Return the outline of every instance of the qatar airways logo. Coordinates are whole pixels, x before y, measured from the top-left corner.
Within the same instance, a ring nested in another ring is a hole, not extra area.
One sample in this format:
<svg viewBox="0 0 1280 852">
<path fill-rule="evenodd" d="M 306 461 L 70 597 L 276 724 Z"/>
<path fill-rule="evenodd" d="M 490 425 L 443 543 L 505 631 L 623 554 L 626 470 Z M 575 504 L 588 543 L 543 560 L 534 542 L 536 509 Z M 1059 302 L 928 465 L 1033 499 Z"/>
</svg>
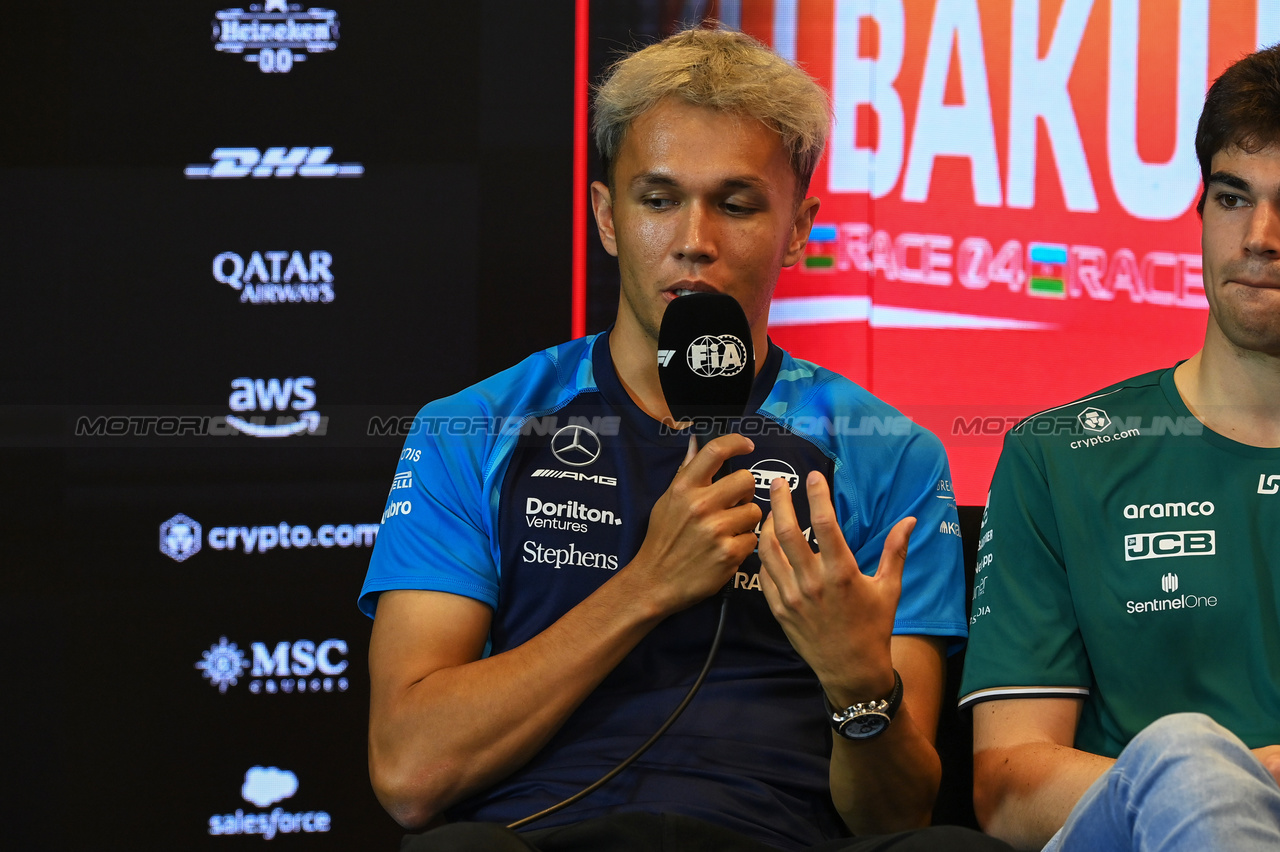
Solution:
<svg viewBox="0 0 1280 852">
<path fill-rule="evenodd" d="M 280 438 L 306 433 L 323 435 L 327 427 L 327 419 L 314 410 L 316 402 L 315 379 L 308 376 L 284 378 L 254 379 L 246 377 L 237 378 L 230 383 L 233 389 L 227 404 L 237 415 L 226 415 L 226 422 L 242 433 L 258 438 Z M 265 416 L 244 417 L 240 414 L 255 411 L 297 412 L 278 416 L 274 424 L 267 424 Z"/>
<path fill-rule="evenodd" d="M 216 52 L 243 56 L 245 61 L 256 65 L 262 73 L 289 73 L 295 64 L 306 61 L 309 56 L 336 50 L 339 34 L 339 23 L 336 11 L 313 7 L 305 9 L 299 3 L 287 3 L 282 0 L 267 0 L 262 4 L 250 5 L 248 11 L 238 8 L 217 11 L 212 24 L 212 37 Z"/>
<path fill-rule="evenodd" d="M 212 164 L 189 164 L 183 171 L 188 179 L 237 179 L 251 176 L 255 178 L 291 178 L 295 176 L 307 178 L 358 177 L 364 174 L 364 166 L 358 162 L 344 163 L 330 163 L 329 159 L 333 153 L 333 147 L 272 147 L 263 152 L 257 148 L 237 147 L 218 147 L 211 154 Z"/>
<path fill-rule="evenodd" d="M 333 257 L 328 251 L 310 251 L 306 254 L 296 251 L 252 251 L 247 259 L 237 252 L 225 251 L 215 256 L 212 263 L 212 275 L 215 281 L 228 286 L 239 293 L 239 302 L 250 304 L 292 303 L 304 302 L 328 303 L 334 300 L 333 275 L 331 268 Z"/>
</svg>

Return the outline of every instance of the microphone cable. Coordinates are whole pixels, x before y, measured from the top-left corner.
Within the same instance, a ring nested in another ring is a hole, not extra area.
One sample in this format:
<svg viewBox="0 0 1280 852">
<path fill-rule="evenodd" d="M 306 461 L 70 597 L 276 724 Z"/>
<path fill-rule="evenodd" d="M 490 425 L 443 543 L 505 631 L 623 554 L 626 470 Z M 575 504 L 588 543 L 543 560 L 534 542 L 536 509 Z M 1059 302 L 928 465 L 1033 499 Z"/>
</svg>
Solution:
<svg viewBox="0 0 1280 852">
<path fill-rule="evenodd" d="M 642 756 L 671 726 L 687 707 L 702 685 L 711 667 L 719 649 L 724 631 L 729 600 L 727 593 L 722 592 L 718 623 L 706 660 L 701 671 L 684 698 L 653 735 L 629 756 L 599 779 L 572 796 L 539 812 L 509 824 L 507 829 L 516 830 L 561 810 L 581 800 L 606 784 Z"/>
</svg>

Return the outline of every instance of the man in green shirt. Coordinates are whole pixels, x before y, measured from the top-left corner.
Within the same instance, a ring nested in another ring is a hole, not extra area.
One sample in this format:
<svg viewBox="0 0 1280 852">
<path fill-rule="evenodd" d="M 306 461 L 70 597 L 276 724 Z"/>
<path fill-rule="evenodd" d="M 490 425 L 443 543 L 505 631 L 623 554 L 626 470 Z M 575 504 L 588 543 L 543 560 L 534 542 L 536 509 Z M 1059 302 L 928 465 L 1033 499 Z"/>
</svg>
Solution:
<svg viewBox="0 0 1280 852">
<path fill-rule="evenodd" d="M 1063 850 L 1280 850 L 1280 529 L 1280 45 L 1243 58 L 1224 73 L 1208 94 L 1195 141 L 1205 189 L 1200 202 L 1204 284 L 1210 310 L 1203 349 L 1173 368 L 1142 375 L 1027 419 L 1008 434 L 983 518 L 961 705 L 974 711 L 975 810 L 985 829 L 1021 848 Z"/>
</svg>

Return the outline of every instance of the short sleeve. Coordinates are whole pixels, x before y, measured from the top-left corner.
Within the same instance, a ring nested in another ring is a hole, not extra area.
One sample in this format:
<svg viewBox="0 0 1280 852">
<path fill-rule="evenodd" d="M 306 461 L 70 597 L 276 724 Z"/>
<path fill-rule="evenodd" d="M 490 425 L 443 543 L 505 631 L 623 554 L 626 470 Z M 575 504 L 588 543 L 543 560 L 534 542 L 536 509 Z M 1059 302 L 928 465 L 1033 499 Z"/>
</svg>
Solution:
<svg viewBox="0 0 1280 852">
<path fill-rule="evenodd" d="M 966 633 L 963 554 L 958 518 L 948 461 L 940 440 L 926 430 L 913 426 L 909 434 L 900 439 L 895 451 L 883 453 L 877 463 L 885 467 L 875 475 L 876 488 L 863 494 L 865 531 L 848 537 L 863 539 L 853 552 L 863 572 L 873 573 L 877 568 L 889 530 L 900 520 L 911 515 L 917 519 L 909 545 L 894 628 L 894 634 L 947 636 L 962 640 Z M 951 646 L 956 651 L 962 643 L 958 641 Z M 856 455 L 849 462 L 859 463 Z"/>
<path fill-rule="evenodd" d="M 441 591 L 469 597 L 496 608 L 498 597 L 498 568 L 491 549 L 493 513 L 486 497 L 486 454 L 489 448 L 480 429 L 458 430 L 427 428 L 436 423 L 469 422 L 467 417 L 434 404 L 424 408 L 415 421 L 415 429 L 404 445 L 382 517 L 382 523 L 359 599 L 360 610 L 373 617 L 379 592 L 397 589 Z"/>
<path fill-rule="evenodd" d="M 1038 463 L 1034 445 L 1029 450 L 1020 434 L 1010 431 L 1005 440 L 984 511 L 970 619 L 970 637 L 960 691 L 962 707 L 985 700 L 1017 697 L 1088 696 L 1092 681 L 1091 671 L 1078 625 L 1062 553 L 1058 522 L 1043 466 Z"/>
</svg>

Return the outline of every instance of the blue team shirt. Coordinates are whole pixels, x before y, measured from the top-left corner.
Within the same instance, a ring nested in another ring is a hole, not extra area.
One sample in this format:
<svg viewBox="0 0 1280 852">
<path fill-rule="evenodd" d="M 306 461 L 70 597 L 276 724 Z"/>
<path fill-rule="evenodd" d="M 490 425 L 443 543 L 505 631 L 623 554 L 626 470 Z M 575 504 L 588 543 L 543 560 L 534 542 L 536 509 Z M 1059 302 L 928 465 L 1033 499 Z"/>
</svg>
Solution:
<svg viewBox="0 0 1280 852">
<path fill-rule="evenodd" d="M 401 589 L 439 590 L 480 600 L 495 610 L 486 653 L 500 653 L 536 635 L 627 565 L 643 541 L 651 508 L 667 488 L 686 452 L 688 438 L 665 428 L 636 407 L 616 378 L 605 333 L 549 349 L 456 395 L 430 403 L 420 413 L 401 455 L 359 605 L 371 617 L 381 591 Z M 831 743 L 817 678 L 789 644 L 758 587 L 759 557 L 753 554 L 735 573 L 722 649 L 701 691 L 679 721 L 633 767 L 581 802 L 534 825 L 540 829 L 622 810 L 679 813 L 709 820 L 783 848 L 803 848 L 847 833 L 829 799 L 828 766 Z M 951 637 L 955 646 L 966 634 L 963 568 L 957 516 L 945 454 L 938 439 L 845 378 L 771 346 L 739 430 L 753 439 L 755 451 L 730 463 L 755 474 L 757 502 L 768 515 L 768 485 L 778 475 L 790 483 L 802 530 L 809 526 L 803 478 L 812 469 L 827 476 L 847 541 L 865 572 L 874 574 L 887 532 L 901 517 L 916 516 L 894 633 Z M 716 627 L 718 603 L 714 598 L 675 615 L 657 626 L 594 691 L 535 758 L 495 787 L 450 809 L 449 818 L 510 823 L 562 800 L 603 775 L 647 739 L 681 700 L 700 669 Z"/>
</svg>

